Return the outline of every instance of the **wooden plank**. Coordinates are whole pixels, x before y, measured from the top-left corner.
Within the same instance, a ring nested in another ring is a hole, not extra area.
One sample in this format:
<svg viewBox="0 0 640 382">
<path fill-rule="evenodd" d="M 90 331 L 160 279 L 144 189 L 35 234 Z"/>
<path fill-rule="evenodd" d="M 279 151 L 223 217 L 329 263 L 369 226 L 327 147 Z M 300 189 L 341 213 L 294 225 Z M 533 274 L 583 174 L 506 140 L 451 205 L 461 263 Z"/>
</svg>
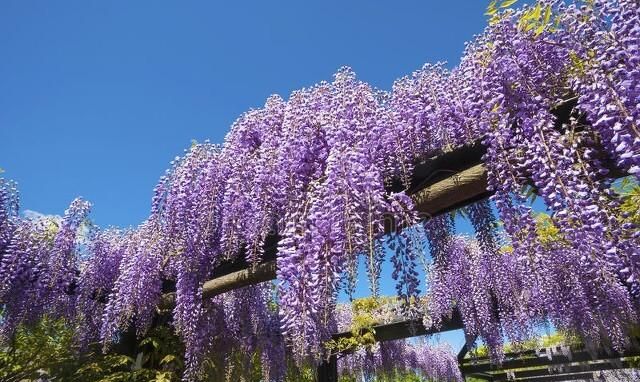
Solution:
<svg viewBox="0 0 640 382">
<path fill-rule="evenodd" d="M 410 185 L 403 185 L 397 180 L 389 186 L 388 191 L 400 191 L 408 187 L 407 193 L 412 197 L 421 220 L 431 218 L 489 197 L 492 193 L 487 190 L 487 169 L 481 162 L 486 149 L 478 140 L 467 145 L 448 150 L 444 150 L 429 158 L 416 164 L 413 170 Z M 270 280 L 276 278 L 276 263 L 278 235 L 266 237 L 262 264 L 252 265 L 247 262 L 243 254 L 239 254 L 233 259 L 222 263 L 213 271 L 212 278 L 203 285 L 203 296 L 207 298 L 234 289 Z M 557 127 L 562 130 L 562 122 L 568 119 L 576 100 L 571 98 L 552 109 L 557 118 Z M 162 298 L 162 306 L 169 305 L 174 297 L 167 295 Z M 388 222 L 387 233 L 398 229 L 393 222 Z"/>
<path fill-rule="evenodd" d="M 402 321 L 372 326 L 374 337 L 377 342 L 387 341 L 401 339 L 415 336 L 426 335 L 453 330 L 462 329 L 463 325 L 459 312 L 455 311 L 452 317 L 444 321 L 440 327 L 434 327 L 426 328 L 421 320 L 416 319 L 414 320 Z M 318 368 L 318 382 L 332 382 L 337 381 L 337 371 L 336 354 L 332 354 L 330 360 L 322 362 Z M 348 338 L 353 336 L 350 330 L 344 332 L 336 333 L 331 337 L 335 340 L 342 338 Z M 354 349 L 349 349 L 340 353 L 349 355 Z"/>
</svg>

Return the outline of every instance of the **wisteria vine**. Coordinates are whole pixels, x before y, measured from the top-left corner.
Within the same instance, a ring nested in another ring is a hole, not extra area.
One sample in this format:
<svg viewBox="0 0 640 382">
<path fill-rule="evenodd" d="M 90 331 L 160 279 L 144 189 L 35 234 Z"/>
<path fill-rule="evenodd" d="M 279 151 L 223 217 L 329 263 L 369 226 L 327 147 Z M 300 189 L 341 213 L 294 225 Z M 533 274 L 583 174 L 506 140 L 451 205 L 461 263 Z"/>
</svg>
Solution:
<svg viewBox="0 0 640 382">
<path fill-rule="evenodd" d="M 166 282 L 176 284 L 172 324 L 186 345 L 186 379 L 197 379 L 205 356 L 214 346 L 261 352 L 268 380 L 281 378 L 286 352 L 299 360 L 320 358 L 333 327 L 337 294 L 342 287 L 353 291 L 360 259 L 364 259 L 375 296 L 381 265 L 389 251 L 399 296 L 408 304 L 421 294 L 417 268 L 427 244 L 435 263 L 429 277 L 429 321 L 437 324 L 455 308 L 461 312 L 469 341 L 482 337 L 498 362 L 503 338 L 522 340 L 537 326 L 547 323 L 581 334 L 587 341 L 623 349 L 627 344 L 629 326 L 638 322 L 638 299 L 640 295 L 640 230 L 618 213 L 622 200 L 612 187 L 621 174 L 640 175 L 640 5 L 637 0 L 600 0 L 574 3 L 557 0 L 542 0 L 519 9 L 495 11 L 486 30 L 467 46 L 459 65 L 450 70 L 443 64 L 429 65 L 397 81 L 389 92 L 379 90 L 358 79 L 350 68 L 339 69 L 333 80 L 293 92 L 287 100 L 272 95 L 263 108 L 246 112 L 234 123 L 223 144 L 196 143 L 174 162 L 155 188 L 150 217 L 134 230 L 101 230 L 88 224 L 89 202 L 75 199 L 62 218 L 20 218 L 15 185 L 0 179 L 0 334 L 9 339 L 17 326 L 50 314 L 77 323 L 80 343 L 101 341 L 106 349 L 132 324 L 140 336 L 152 325 Z M 491 201 L 471 205 L 465 210 L 476 231 L 476 240 L 456 236 L 450 215 L 440 215 L 421 223 L 410 196 L 389 186 L 400 183 L 409 190 L 415 165 L 434 154 L 477 141 L 483 142 Z M 202 284 L 225 262 L 243 259 L 251 266 L 262 261 L 268 240 L 277 237 L 277 286 L 274 293 L 264 284 L 203 301 Z M 545 242 L 527 196 L 532 188 L 551 212 L 547 223 L 557 240 Z M 386 219 L 394 219 L 397 230 L 386 236 Z"/>
</svg>

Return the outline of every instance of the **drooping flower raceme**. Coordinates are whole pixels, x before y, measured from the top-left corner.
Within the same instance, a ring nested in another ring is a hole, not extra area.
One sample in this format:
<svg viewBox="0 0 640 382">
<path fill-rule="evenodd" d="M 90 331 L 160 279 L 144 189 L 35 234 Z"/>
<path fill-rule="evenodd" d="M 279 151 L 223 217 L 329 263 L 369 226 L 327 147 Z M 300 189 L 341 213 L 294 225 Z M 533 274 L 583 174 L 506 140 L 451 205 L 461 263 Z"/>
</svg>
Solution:
<svg viewBox="0 0 640 382">
<path fill-rule="evenodd" d="M 620 196 L 611 190 L 615 177 L 622 173 L 638 174 L 640 155 L 639 117 L 640 5 L 635 0 L 608 0 L 576 4 L 557 0 L 542 0 L 518 10 L 507 9 L 495 15 L 486 30 L 467 46 L 459 66 L 449 69 L 443 64 L 427 65 L 396 82 L 390 92 L 377 90 L 357 78 L 350 68 L 340 69 L 333 80 L 293 92 L 287 100 L 272 95 L 263 107 L 245 113 L 235 122 L 221 147 L 207 142 L 194 145 L 177 159 L 155 187 L 150 217 L 133 230 L 83 233 L 89 205 L 80 199 L 73 202 L 63 219 L 18 219 L 16 191 L 0 181 L 0 300 L 3 304 L 2 331 L 8 336 L 20 322 L 30 322 L 45 313 L 87 323 L 81 342 L 95 340 L 97 327 L 106 346 L 132 323 L 140 336 L 151 325 L 164 282 L 176 283 L 173 324 L 187 346 L 187 378 L 197 378 L 200 362 L 210 348 L 229 349 L 208 339 L 231 327 L 234 348 L 259 350 L 275 376 L 284 342 L 298 359 L 319 359 L 324 351 L 322 344 L 332 333 L 337 292 L 343 287 L 353 291 L 359 262 L 363 258 L 375 295 L 382 263 L 389 248 L 399 297 L 410 302 L 421 290 L 415 267 L 428 246 L 435 263 L 428 288 L 431 317 L 436 323 L 456 307 L 461 313 L 469 339 L 481 336 L 499 361 L 503 336 L 516 340 L 527 337 L 537 325 L 547 323 L 582 334 L 589 342 L 607 342 L 619 349 L 626 346 L 628 324 L 637 322 L 637 300 L 640 295 L 640 234 L 637 227 L 619 216 Z M 413 185 L 413 170 L 419 162 L 456 146 L 482 141 L 487 150 L 483 160 L 493 204 L 482 202 L 467 208 L 478 241 L 456 237 L 450 216 L 440 215 L 417 226 L 419 215 L 406 191 Z M 266 308 L 264 287 L 203 300 L 202 285 L 226 261 L 245 261 L 250 267 L 263 260 L 270 239 L 277 239 L 277 311 Z M 545 203 L 558 239 L 549 244 L 540 238 L 539 225 L 526 197 L 533 189 Z M 265 321 L 249 331 L 223 319 L 236 316 Z M 252 316 L 232 299 L 252 301 L 256 308 Z M 277 339 L 278 347 L 265 352 L 268 335 Z M 504 240 L 497 234 L 494 213 L 504 232 Z M 394 219 L 391 233 L 384 219 Z"/>
<path fill-rule="evenodd" d="M 61 219 L 46 217 L 32 219 L 23 219 L 17 223 L 10 242 L 2 254 L 0 262 L 0 299 L 4 304 L 3 318 L 1 328 L 3 335 L 10 337 L 20 322 L 32 322 L 46 314 L 51 317 L 72 319 L 75 314 L 75 299 L 73 295 L 77 286 L 79 236 L 91 205 L 81 199 L 75 199 Z"/>
<path fill-rule="evenodd" d="M 374 348 L 367 350 L 359 350 L 354 353 L 346 355 L 338 360 L 338 368 L 340 376 L 349 376 L 368 381 L 384 375 L 394 377 L 401 373 L 412 372 L 428 380 L 452 382 L 463 381 L 456 357 L 449 345 L 442 344 L 432 345 L 425 343 L 411 343 L 407 340 L 395 340 L 377 344 Z"/>
</svg>

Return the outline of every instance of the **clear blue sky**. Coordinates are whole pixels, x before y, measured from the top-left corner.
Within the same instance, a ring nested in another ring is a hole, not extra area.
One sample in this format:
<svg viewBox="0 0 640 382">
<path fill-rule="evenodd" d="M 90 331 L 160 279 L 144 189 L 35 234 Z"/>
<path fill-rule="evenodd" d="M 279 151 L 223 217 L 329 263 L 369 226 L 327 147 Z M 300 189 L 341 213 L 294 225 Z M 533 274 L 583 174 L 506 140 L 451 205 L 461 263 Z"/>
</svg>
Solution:
<svg viewBox="0 0 640 382">
<path fill-rule="evenodd" d="M 387 90 L 395 79 L 421 67 L 426 62 L 447 61 L 451 67 L 458 63 L 466 42 L 484 29 L 486 1 L 239 1 L 55 1 L 3 0 L 0 5 L 0 167 L 6 171 L 4 176 L 18 181 L 24 208 L 47 214 L 61 214 L 72 199 L 79 195 L 94 203 L 92 218 L 99 225 L 135 226 L 148 215 L 153 186 L 172 158 L 182 153 L 192 139 L 221 142 L 231 123 L 246 109 L 262 106 L 266 98 L 275 92 L 287 98 L 290 91 L 329 79 L 340 66 L 351 65 L 361 79 Z M 383 283 L 383 293 L 394 293 L 388 270 Z M 361 283 L 358 295 L 366 294 L 366 283 Z"/>
<path fill-rule="evenodd" d="M 23 208 L 50 214 L 61 214 L 72 199 L 79 195 L 94 203 L 92 217 L 98 225 L 136 225 L 148 215 L 153 187 L 173 156 L 181 154 L 193 139 L 221 142 L 231 123 L 245 110 L 261 106 L 272 92 L 287 97 L 292 90 L 329 79 L 342 64 L 352 66 L 360 78 L 388 90 L 394 79 L 412 72 L 426 62 L 445 61 L 454 66 L 459 61 L 465 42 L 484 29 L 486 1 L 246 1 L 54 1 L 6 0 L 0 2 L 0 167 L 7 171 L 3 175 L 19 182 Z"/>
</svg>

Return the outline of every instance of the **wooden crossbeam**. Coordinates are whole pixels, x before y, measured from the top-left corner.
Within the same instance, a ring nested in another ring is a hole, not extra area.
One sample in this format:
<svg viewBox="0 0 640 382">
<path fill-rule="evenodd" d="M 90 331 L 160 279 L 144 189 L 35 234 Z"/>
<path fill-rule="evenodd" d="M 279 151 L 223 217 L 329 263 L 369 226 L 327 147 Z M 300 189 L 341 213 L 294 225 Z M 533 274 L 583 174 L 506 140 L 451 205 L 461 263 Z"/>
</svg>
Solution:
<svg viewBox="0 0 640 382">
<path fill-rule="evenodd" d="M 560 364 L 568 364 L 580 362 L 588 362 L 619 359 L 629 357 L 635 357 L 640 356 L 640 349 L 632 349 L 620 353 L 608 351 L 602 349 L 594 356 L 585 350 L 577 351 L 573 351 L 570 357 L 560 354 L 553 355 L 551 358 L 544 356 L 528 356 L 521 358 L 515 358 L 522 355 L 505 354 L 505 361 L 500 365 L 494 365 L 488 360 L 477 362 L 471 359 L 464 362 L 460 368 L 467 375 L 471 375 L 477 373 L 488 373 L 498 371 L 555 365 Z"/>
<path fill-rule="evenodd" d="M 611 363 L 610 359 L 603 362 L 593 362 L 581 364 L 575 364 L 567 365 L 559 371 L 550 371 L 548 367 L 540 369 L 530 370 L 515 371 L 510 375 L 517 380 L 527 381 L 531 378 L 536 378 L 548 376 L 565 376 L 578 374 L 588 372 L 601 371 L 619 369 L 624 369 L 632 367 L 631 363 L 627 361 L 621 361 L 617 359 Z M 507 372 L 496 373 L 491 374 L 491 381 L 499 382 L 512 380 Z"/>
<path fill-rule="evenodd" d="M 380 342 L 400 339 L 417 336 L 433 334 L 448 331 L 455 330 L 463 328 L 462 320 L 458 312 L 454 310 L 454 314 L 449 318 L 444 320 L 439 327 L 425 327 L 422 320 L 418 319 L 381 324 L 373 326 L 373 334 L 376 341 Z M 333 339 L 347 338 L 352 337 L 352 333 L 348 331 L 333 334 Z"/>
<path fill-rule="evenodd" d="M 580 380 L 593 381 L 593 372 L 584 372 L 582 373 L 571 374 L 557 375 L 546 375 L 538 377 L 529 378 L 523 379 L 517 379 L 517 381 L 530 382 L 538 382 L 571 381 Z"/>
<path fill-rule="evenodd" d="M 467 205 L 490 195 L 487 189 L 487 170 L 483 164 L 477 164 L 464 170 L 454 173 L 447 178 L 434 184 L 419 190 L 410 196 L 415 204 L 416 210 L 426 218 L 439 215 L 461 206 Z"/>
<path fill-rule="evenodd" d="M 206 281 L 203 285 L 202 297 L 205 299 L 236 289 L 266 281 L 268 281 L 276 278 L 276 262 L 273 260 L 268 262 L 257 264 L 249 268 L 234 272 Z M 159 309 L 167 309 L 171 307 L 175 304 L 175 292 L 170 292 L 162 295 L 159 305 Z"/>
</svg>

